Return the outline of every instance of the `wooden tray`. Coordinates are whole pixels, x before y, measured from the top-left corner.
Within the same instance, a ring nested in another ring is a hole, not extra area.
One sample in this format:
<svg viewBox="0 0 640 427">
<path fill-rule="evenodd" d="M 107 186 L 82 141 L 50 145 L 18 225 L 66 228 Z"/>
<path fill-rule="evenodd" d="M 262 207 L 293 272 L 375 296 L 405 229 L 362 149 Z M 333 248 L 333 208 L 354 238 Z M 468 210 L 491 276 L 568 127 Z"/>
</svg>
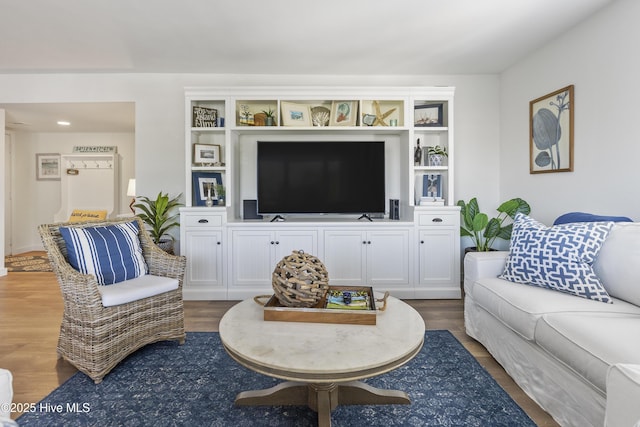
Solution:
<svg viewBox="0 0 640 427">
<path fill-rule="evenodd" d="M 262 305 L 259 299 L 264 298 L 270 298 L 264 305 L 264 321 L 281 321 L 317 323 L 376 325 L 377 311 L 383 311 L 386 307 L 387 292 L 382 300 L 384 304 L 382 308 L 378 310 L 375 304 L 376 301 L 371 287 L 337 286 L 331 286 L 329 290 L 354 291 L 367 291 L 371 305 L 370 309 L 364 310 L 353 310 L 329 309 L 325 308 L 326 302 L 325 297 L 321 300 L 313 307 L 308 308 L 288 307 L 282 305 L 274 294 L 273 296 L 263 296 L 255 297 L 254 300 Z"/>
</svg>

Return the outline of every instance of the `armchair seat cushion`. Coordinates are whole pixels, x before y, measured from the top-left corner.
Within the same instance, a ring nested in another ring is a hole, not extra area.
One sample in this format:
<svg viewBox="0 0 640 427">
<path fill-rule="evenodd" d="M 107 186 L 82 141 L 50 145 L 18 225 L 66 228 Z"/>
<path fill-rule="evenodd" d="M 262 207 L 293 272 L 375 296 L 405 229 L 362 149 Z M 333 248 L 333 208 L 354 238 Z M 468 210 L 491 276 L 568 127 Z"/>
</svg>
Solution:
<svg viewBox="0 0 640 427">
<path fill-rule="evenodd" d="M 160 294 L 166 292 L 178 289 L 179 285 L 179 281 L 173 278 L 150 275 L 144 275 L 136 278 L 127 280 L 108 286 L 99 286 L 98 289 L 102 298 L 102 303 L 104 307 L 115 306 L 135 301 Z"/>
</svg>

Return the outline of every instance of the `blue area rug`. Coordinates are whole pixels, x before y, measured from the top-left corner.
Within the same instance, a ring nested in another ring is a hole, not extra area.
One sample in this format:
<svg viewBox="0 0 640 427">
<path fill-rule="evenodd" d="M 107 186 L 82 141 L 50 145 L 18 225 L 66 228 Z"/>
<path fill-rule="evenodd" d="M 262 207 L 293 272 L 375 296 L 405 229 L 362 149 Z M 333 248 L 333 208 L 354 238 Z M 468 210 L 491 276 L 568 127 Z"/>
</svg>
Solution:
<svg viewBox="0 0 640 427">
<path fill-rule="evenodd" d="M 233 402 L 237 393 L 241 391 L 271 387 L 282 381 L 255 373 L 239 365 L 225 353 L 217 333 L 188 333 L 186 344 L 181 346 L 173 342 L 152 344 L 133 354 L 107 375 L 102 383 L 96 385 L 83 373 L 76 374 L 36 405 L 34 412 L 24 414 L 17 420 L 20 426 L 257 426 L 317 426 L 317 414 L 308 408 L 295 406 L 263 407 L 234 407 Z M 536 426 L 533 422 L 454 337 L 447 331 L 426 331 L 424 348 L 410 363 L 394 371 L 365 381 L 372 386 L 387 389 L 399 389 L 407 392 L 412 401 L 412 405 L 339 406 L 332 414 L 332 426 Z"/>
</svg>

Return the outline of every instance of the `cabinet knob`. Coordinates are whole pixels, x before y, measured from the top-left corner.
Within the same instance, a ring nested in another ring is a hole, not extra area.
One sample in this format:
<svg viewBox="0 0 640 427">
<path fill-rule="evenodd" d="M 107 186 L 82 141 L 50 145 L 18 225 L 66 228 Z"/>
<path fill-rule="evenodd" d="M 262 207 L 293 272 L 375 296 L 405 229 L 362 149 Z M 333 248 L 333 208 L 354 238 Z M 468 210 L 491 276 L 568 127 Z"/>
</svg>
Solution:
<svg viewBox="0 0 640 427">
<path fill-rule="evenodd" d="M 367 242 L 366 241 L 362 241 L 362 244 L 367 244 Z"/>
<path fill-rule="evenodd" d="M 270 244 L 272 244 L 272 245 L 276 243 L 273 241 L 271 241 Z"/>
<path fill-rule="evenodd" d="M 207 219 L 202 219 L 198 220 L 198 223 L 205 224 L 209 222 Z"/>
<path fill-rule="evenodd" d="M 367 244 L 371 244 L 371 241 L 367 241 Z"/>
<path fill-rule="evenodd" d="M 275 244 L 277 245 L 281 242 L 278 241 L 276 241 Z"/>
<path fill-rule="evenodd" d="M 438 217 L 434 218 L 433 217 L 432 222 L 439 223 L 443 222 L 444 221 L 440 218 L 436 218 Z"/>
<path fill-rule="evenodd" d="M 424 240 L 422 240 L 421 239 L 420 244 L 424 244 Z"/>
<path fill-rule="evenodd" d="M 221 242 L 219 241 L 218 240 L 217 245 L 221 245 Z"/>
</svg>

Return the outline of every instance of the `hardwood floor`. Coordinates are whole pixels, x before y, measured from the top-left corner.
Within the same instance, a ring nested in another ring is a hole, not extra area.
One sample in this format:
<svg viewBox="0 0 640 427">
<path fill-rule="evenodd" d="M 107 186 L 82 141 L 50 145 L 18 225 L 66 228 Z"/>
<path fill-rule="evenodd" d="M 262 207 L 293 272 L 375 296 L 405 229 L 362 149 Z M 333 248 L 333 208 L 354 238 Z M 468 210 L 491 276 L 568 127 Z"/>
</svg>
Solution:
<svg viewBox="0 0 640 427">
<path fill-rule="evenodd" d="M 14 377 L 14 403 L 36 403 L 47 395 L 75 373 L 76 369 L 56 357 L 56 345 L 63 306 L 58 285 L 53 273 L 10 273 L 0 279 L 0 367 L 10 370 Z M 428 329 L 446 329 L 452 332 L 482 365 L 539 426 L 557 426 L 558 424 L 520 389 L 479 343 L 467 336 L 464 331 L 463 304 L 461 300 L 406 300 L 423 316 Z M 220 318 L 236 301 L 185 301 L 185 326 L 187 331 L 217 331 Z M 16 418 L 19 414 L 14 413 L 11 418 Z"/>
</svg>

